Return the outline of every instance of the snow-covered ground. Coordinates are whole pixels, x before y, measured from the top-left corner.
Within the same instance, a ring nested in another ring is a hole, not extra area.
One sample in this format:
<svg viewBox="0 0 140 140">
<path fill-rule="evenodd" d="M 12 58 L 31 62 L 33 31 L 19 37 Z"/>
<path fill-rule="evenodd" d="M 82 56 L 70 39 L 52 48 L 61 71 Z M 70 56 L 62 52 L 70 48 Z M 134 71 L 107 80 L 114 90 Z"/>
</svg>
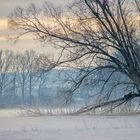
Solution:
<svg viewBox="0 0 140 140">
<path fill-rule="evenodd" d="M 140 115 L 130 116 L 47 116 L 33 117 L 29 117 L 15 116 L 15 110 L 1 110 L 0 113 L 0 140 L 140 140 Z"/>
</svg>

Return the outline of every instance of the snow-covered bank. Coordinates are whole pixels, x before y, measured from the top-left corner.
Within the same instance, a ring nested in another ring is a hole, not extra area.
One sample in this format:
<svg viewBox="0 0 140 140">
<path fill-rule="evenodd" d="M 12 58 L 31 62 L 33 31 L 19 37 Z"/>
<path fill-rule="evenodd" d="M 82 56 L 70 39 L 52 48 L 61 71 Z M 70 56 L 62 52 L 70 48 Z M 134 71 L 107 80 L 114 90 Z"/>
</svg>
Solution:
<svg viewBox="0 0 140 140">
<path fill-rule="evenodd" d="M 140 138 L 140 115 L 130 116 L 56 116 L 24 117 L 15 117 L 14 114 L 14 109 L 12 115 L 9 110 L 10 115 L 8 115 L 8 109 L 7 112 L 7 116 L 1 113 L 5 111 L 0 110 L 0 140 L 139 140 Z"/>
<path fill-rule="evenodd" d="M 0 121 L 2 117 L 14 117 L 18 115 L 20 111 L 20 109 L 0 109 Z M 0 138 L 0 140 L 1 140 L 1 139 Z"/>
</svg>

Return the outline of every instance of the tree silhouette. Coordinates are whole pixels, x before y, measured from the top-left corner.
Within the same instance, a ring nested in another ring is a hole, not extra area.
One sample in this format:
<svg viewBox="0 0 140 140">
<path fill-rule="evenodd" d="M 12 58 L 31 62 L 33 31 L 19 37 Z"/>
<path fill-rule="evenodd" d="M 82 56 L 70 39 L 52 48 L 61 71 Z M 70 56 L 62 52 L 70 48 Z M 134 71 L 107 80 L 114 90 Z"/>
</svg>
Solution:
<svg viewBox="0 0 140 140">
<path fill-rule="evenodd" d="M 134 23 L 135 19 L 139 16 L 140 10 L 140 4 L 138 0 L 133 1 L 129 0 L 102 0 L 104 1 L 96 0 L 79 0 L 68 7 L 70 9 L 64 10 L 59 7 L 55 7 L 49 3 L 45 3 L 42 9 L 37 8 L 36 6 L 32 4 L 26 9 L 19 7 L 14 10 L 9 17 L 9 25 L 13 30 L 17 32 L 17 38 L 28 33 L 32 33 L 35 37 L 41 41 L 51 43 L 62 50 L 57 61 L 50 60 L 51 67 L 62 66 L 71 67 L 76 69 L 80 69 L 81 73 L 74 86 L 72 92 L 73 92 L 82 84 L 85 79 L 89 79 L 92 77 L 96 77 L 97 73 L 101 74 L 104 70 L 106 73 L 105 79 L 99 78 L 96 79 L 96 82 L 103 83 L 101 88 L 103 91 L 108 82 L 110 82 L 112 77 L 116 74 L 121 76 L 125 76 L 128 81 L 129 78 L 129 82 L 126 81 L 122 83 L 121 82 L 117 85 L 118 87 L 120 83 L 128 86 L 133 85 L 133 89 L 132 94 L 125 95 L 125 92 L 123 97 L 112 101 L 108 97 L 107 100 L 102 100 L 102 104 L 96 106 L 95 108 L 117 102 L 119 104 L 124 103 L 137 97 L 140 97 L 140 52 L 139 37 L 137 34 L 137 28 Z M 90 105 L 92 106 L 89 110 L 94 108 L 94 105 Z M 109 91 L 107 94 L 110 97 Z"/>
</svg>

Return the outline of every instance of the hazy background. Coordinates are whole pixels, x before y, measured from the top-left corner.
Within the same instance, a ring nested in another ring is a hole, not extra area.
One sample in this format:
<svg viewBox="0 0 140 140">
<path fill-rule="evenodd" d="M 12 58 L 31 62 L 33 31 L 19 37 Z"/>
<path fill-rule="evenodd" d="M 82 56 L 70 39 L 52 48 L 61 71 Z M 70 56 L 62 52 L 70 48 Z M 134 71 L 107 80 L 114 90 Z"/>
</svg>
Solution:
<svg viewBox="0 0 140 140">
<path fill-rule="evenodd" d="M 7 38 L 9 34 L 9 31 L 7 27 L 7 18 L 9 14 L 13 11 L 16 6 L 19 6 L 26 7 L 31 3 L 33 3 L 37 5 L 38 6 L 42 6 L 45 1 L 50 2 L 56 5 L 60 6 L 64 6 L 72 1 L 73 0 L 0 0 L 0 49 L 13 49 L 11 50 L 20 52 L 23 51 L 27 49 L 33 49 L 37 51 L 38 52 L 42 53 L 47 52 L 49 51 L 51 54 L 51 50 L 53 52 L 54 50 L 49 49 L 48 51 L 45 47 L 41 47 L 40 43 L 36 41 L 34 41 L 30 38 L 28 38 L 20 40 L 15 44 L 12 44 L 14 43 L 10 41 L 9 42 Z"/>
</svg>

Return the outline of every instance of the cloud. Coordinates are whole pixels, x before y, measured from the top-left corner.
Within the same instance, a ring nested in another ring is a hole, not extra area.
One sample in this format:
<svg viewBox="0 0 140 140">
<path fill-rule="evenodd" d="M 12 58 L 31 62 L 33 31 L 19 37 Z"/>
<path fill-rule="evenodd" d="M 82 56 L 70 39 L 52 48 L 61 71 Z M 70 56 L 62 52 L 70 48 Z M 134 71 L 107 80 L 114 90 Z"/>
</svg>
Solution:
<svg viewBox="0 0 140 140">
<path fill-rule="evenodd" d="M 38 43 L 33 41 L 31 35 L 23 36 L 20 40 L 16 45 L 8 43 L 7 37 L 9 33 L 9 31 L 7 27 L 7 18 L 9 14 L 13 11 L 16 6 L 20 6 L 27 7 L 30 3 L 34 3 L 38 6 L 42 6 L 43 2 L 46 1 L 51 2 L 58 5 L 63 5 L 68 3 L 72 0 L 0 0 L 0 49 L 7 49 L 11 48 L 13 50 L 21 51 L 29 48 L 37 50 L 37 52 L 42 52 L 42 53 L 46 51 L 50 53 L 52 52 L 53 54 L 54 50 L 53 51 L 52 48 L 48 50 L 45 48 L 39 47 L 40 45 L 39 41 Z"/>
<path fill-rule="evenodd" d="M 7 19 L 5 18 L 1 18 L 0 21 L 0 30 L 2 30 L 6 28 L 7 28 Z"/>
<path fill-rule="evenodd" d="M 16 6 L 21 6 L 25 7 L 29 5 L 30 3 L 34 3 L 38 6 L 42 6 L 44 2 L 45 1 L 51 2 L 57 5 L 63 5 L 69 3 L 71 3 L 69 2 L 73 0 L 1 0 L 0 1 L 0 17 L 6 17 L 10 14 L 8 13 L 11 13 Z"/>
</svg>

